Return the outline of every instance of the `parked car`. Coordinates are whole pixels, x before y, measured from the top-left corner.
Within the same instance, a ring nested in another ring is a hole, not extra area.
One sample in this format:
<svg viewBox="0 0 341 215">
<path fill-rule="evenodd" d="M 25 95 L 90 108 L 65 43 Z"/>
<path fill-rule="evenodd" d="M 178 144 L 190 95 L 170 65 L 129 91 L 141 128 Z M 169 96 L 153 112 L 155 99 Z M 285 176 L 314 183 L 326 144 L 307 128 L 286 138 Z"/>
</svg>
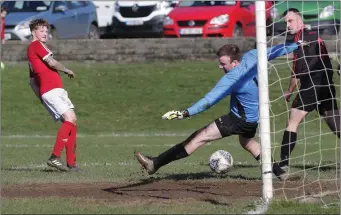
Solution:
<svg viewBox="0 0 341 215">
<path fill-rule="evenodd" d="M 88 1 L 4 1 L 1 6 L 6 7 L 8 13 L 6 17 L 5 36 L 6 40 L 29 40 L 31 37 L 29 26 L 30 21 L 37 18 L 42 18 L 48 21 L 51 26 L 49 38 L 54 39 L 82 38 L 95 39 L 99 38 L 97 17 L 96 12 L 96 8 L 92 2 Z"/>
<path fill-rule="evenodd" d="M 115 1 L 93 1 L 96 7 L 97 17 L 98 21 L 99 33 L 101 37 L 104 36 L 109 36 L 111 33 L 112 35 L 111 29 L 113 18 L 115 11 Z"/>
<path fill-rule="evenodd" d="M 174 1 L 121 1 L 116 1 L 115 10 L 112 23 L 112 33 L 120 37 L 141 36 L 145 35 L 152 36 L 163 36 L 163 23 L 164 19 L 173 8 L 175 6 Z"/>
<path fill-rule="evenodd" d="M 164 37 L 227 37 L 254 36 L 256 35 L 255 20 L 255 1 L 237 1 L 229 0 L 227 1 L 180 1 L 174 9 L 169 13 L 164 22 Z M 272 2 L 266 2 L 267 14 L 267 22 L 271 24 L 270 9 Z"/>
<path fill-rule="evenodd" d="M 303 20 L 306 28 L 316 30 L 323 34 L 336 35 L 339 30 L 340 24 L 340 1 L 303 1 L 300 2 L 296 1 L 289 1 L 275 1 L 274 5 L 271 11 L 271 15 L 274 22 L 274 30 L 275 34 L 279 34 L 285 32 L 287 29 L 286 23 L 284 22 L 283 17 L 284 12 L 291 8 L 295 8 L 299 10 L 303 16 Z"/>
</svg>

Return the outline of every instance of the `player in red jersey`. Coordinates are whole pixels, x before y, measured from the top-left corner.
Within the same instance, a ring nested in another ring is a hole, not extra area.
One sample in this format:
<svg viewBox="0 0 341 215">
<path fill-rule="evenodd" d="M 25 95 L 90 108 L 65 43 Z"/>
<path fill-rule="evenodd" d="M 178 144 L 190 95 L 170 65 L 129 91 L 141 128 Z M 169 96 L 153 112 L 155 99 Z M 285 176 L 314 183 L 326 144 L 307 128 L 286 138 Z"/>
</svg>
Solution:
<svg viewBox="0 0 341 215">
<path fill-rule="evenodd" d="M 76 125 L 76 115 L 74 111 L 74 106 L 68 97 L 68 93 L 64 90 L 61 78 L 59 72 L 67 74 L 70 79 L 75 77 L 74 73 L 59 62 L 53 58 L 52 52 L 47 48 L 45 44 L 48 39 L 48 32 L 49 26 L 48 22 L 42 19 L 32 20 L 29 26 L 32 34 L 32 41 L 28 48 L 27 53 L 30 71 L 30 84 L 36 96 L 40 99 L 42 103 L 56 121 L 60 120 L 62 124 L 58 132 L 52 154 L 47 162 L 48 165 L 62 171 L 76 171 L 81 169 L 75 165 L 76 157 L 76 134 L 77 130 Z M 66 150 L 66 157 L 67 167 L 60 160 L 61 153 L 65 146 Z"/>
<path fill-rule="evenodd" d="M 1 18 L 1 40 L 2 44 L 5 44 L 5 39 L 4 34 L 5 36 L 5 18 L 7 14 L 7 9 L 5 7 L 1 7 L 0 20 Z"/>
</svg>

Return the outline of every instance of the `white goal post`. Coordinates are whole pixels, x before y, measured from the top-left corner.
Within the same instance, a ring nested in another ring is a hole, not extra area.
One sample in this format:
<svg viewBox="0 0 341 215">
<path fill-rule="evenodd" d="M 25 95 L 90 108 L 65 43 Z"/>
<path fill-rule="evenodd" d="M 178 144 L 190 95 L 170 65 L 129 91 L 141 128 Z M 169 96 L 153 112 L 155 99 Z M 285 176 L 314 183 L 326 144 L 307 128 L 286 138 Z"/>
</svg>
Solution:
<svg viewBox="0 0 341 215">
<path fill-rule="evenodd" d="M 266 18 L 265 1 L 256 1 L 256 33 L 257 43 L 258 65 L 258 76 L 259 98 L 259 110 L 260 116 L 259 120 L 260 124 L 260 131 L 261 157 L 263 189 L 263 200 L 267 202 L 273 197 L 272 180 L 271 148 L 270 122 L 269 113 L 269 99 L 268 76 L 267 59 L 267 55 Z"/>
</svg>

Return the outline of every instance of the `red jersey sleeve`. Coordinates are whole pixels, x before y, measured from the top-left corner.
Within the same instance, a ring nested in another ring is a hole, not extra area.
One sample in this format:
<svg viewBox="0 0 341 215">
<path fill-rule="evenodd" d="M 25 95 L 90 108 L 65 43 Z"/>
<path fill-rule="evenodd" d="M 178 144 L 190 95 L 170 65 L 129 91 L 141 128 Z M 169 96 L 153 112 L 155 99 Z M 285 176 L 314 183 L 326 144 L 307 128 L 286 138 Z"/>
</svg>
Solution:
<svg viewBox="0 0 341 215">
<path fill-rule="evenodd" d="M 48 57 L 54 54 L 43 44 L 44 43 L 39 42 L 38 41 L 34 47 L 34 51 L 38 57 L 42 59 L 43 60 L 44 60 Z"/>
</svg>

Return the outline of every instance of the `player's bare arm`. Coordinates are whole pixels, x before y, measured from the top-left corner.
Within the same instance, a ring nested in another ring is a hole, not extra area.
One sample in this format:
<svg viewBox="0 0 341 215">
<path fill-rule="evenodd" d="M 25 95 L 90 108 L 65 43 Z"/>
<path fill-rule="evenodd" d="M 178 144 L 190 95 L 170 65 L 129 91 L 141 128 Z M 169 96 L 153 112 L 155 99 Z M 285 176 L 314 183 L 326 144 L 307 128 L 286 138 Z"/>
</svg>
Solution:
<svg viewBox="0 0 341 215">
<path fill-rule="evenodd" d="M 288 91 L 292 93 L 295 89 L 297 87 L 298 87 L 300 83 L 300 79 L 296 78 L 297 77 L 292 76 L 290 81 L 290 85 L 289 86 Z"/>
<path fill-rule="evenodd" d="M 297 77 L 292 76 L 290 82 L 288 90 L 285 92 L 284 96 L 286 100 L 286 101 L 290 101 L 290 98 L 292 94 L 296 87 L 298 87 L 300 83 L 300 79 L 296 78 Z"/>
<path fill-rule="evenodd" d="M 56 70 L 64 73 L 68 75 L 69 78 L 75 78 L 75 74 L 71 70 L 67 68 L 61 63 L 53 58 L 53 56 L 48 56 L 45 60 L 45 61 L 51 68 L 56 69 Z"/>
</svg>

